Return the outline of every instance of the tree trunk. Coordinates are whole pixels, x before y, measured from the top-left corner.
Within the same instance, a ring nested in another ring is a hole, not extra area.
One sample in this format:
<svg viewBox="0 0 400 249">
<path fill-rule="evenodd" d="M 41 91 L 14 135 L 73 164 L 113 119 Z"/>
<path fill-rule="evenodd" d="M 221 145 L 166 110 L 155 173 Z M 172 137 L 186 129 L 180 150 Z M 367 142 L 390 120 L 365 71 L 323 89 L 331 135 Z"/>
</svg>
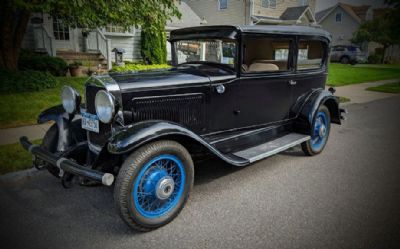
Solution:
<svg viewBox="0 0 400 249">
<path fill-rule="evenodd" d="M 388 45 L 384 45 L 383 48 L 383 53 L 381 63 L 384 64 L 385 63 L 385 59 L 386 51 L 389 46 Z"/>
<path fill-rule="evenodd" d="M 29 20 L 30 14 L 28 11 L 20 10 L 16 10 L 8 6 L 1 6 L 1 16 L 2 14 L 0 25 L 1 38 L 0 39 L 0 69 L 13 70 L 13 71 L 17 70 L 19 53 L 21 48 L 22 42 Z"/>
</svg>

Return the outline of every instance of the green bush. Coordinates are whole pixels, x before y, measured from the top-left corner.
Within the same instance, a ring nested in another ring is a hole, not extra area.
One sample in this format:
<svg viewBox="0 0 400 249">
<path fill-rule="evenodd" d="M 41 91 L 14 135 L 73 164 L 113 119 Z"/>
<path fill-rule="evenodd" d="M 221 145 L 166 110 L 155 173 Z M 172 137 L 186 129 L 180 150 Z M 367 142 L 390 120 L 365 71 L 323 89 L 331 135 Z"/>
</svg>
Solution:
<svg viewBox="0 0 400 249">
<path fill-rule="evenodd" d="M 371 64 L 380 64 L 382 61 L 382 55 L 380 54 L 375 54 L 368 56 L 368 63 Z"/>
<path fill-rule="evenodd" d="M 110 72 L 121 72 L 138 71 L 142 71 L 158 69 L 170 68 L 170 65 L 166 64 L 160 64 L 148 65 L 129 63 L 131 64 L 125 64 L 125 66 L 114 66 Z"/>
<path fill-rule="evenodd" d="M 8 71 L 0 71 L 0 93 L 12 93 L 21 92 L 38 91 L 46 89 L 55 87 L 57 84 L 57 80 L 54 76 L 47 72 L 42 72 L 30 70 L 24 71 L 18 71 L 14 72 Z"/>
<path fill-rule="evenodd" d="M 167 59 L 166 36 L 165 32 L 164 27 L 157 27 L 149 25 L 143 25 L 141 33 L 141 54 L 143 61 L 147 64 L 165 64 Z"/>
<path fill-rule="evenodd" d="M 21 70 L 33 70 L 37 71 L 48 72 L 55 76 L 65 76 L 67 72 L 68 68 L 68 64 L 62 58 L 54 57 L 44 54 L 40 54 L 29 51 L 23 50 L 20 54 L 18 64 L 18 68 Z"/>
</svg>

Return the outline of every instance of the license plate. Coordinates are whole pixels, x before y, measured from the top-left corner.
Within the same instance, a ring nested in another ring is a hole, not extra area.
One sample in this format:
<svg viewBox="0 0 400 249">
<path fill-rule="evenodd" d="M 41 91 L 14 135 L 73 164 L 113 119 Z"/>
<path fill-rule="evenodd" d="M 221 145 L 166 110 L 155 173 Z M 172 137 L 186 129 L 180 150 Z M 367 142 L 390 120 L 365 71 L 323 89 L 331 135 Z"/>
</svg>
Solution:
<svg viewBox="0 0 400 249">
<path fill-rule="evenodd" d="M 82 115 L 82 128 L 93 132 L 99 133 L 99 120 L 97 116 L 95 115 L 83 112 L 81 115 Z"/>
</svg>

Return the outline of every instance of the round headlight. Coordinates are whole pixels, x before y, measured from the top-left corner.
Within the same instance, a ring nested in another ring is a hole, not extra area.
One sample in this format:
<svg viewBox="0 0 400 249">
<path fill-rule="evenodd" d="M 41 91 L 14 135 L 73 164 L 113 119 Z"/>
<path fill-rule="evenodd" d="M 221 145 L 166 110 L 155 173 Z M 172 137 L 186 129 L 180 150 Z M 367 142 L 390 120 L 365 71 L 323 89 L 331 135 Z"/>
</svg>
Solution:
<svg viewBox="0 0 400 249">
<path fill-rule="evenodd" d="M 77 105 L 77 100 L 79 95 L 78 94 L 72 87 L 68 86 L 64 86 L 62 89 L 62 95 L 61 93 L 62 100 L 62 104 L 66 112 L 70 113 L 68 114 L 72 114 L 76 111 Z"/>
<path fill-rule="evenodd" d="M 106 123 L 110 123 L 112 120 L 114 116 L 115 112 L 115 108 L 114 97 L 110 94 L 104 90 L 100 90 L 96 95 L 95 99 L 95 103 L 96 113 L 101 122 Z"/>
</svg>

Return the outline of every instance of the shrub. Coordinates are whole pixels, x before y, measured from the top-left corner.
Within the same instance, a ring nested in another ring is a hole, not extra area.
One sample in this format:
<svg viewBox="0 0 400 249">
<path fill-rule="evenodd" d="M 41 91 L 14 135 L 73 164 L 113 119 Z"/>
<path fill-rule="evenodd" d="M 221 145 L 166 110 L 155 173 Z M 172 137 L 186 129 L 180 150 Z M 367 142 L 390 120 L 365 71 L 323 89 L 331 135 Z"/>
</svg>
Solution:
<svg viewBox="0 0 400 249">
<path fill-rule="evenodd" d="M 166 34 L 164 28 L 164 26 L 160 27 L 152 26 L 147 24 L 142 26 L 141 37 L 141 54 L 143 61 L 147 64 L 165 64 L 167 57 L 166 38 Z"/>
<path fill-rule="evenodd" d="M 148 65 L 129 63 L 131 64 L 125 64 L 125 66 L 114 66 L 110 72 L 121 72 L 138 71 L 142 71 L 158 69 L 170 68 L 171 67 L 167 64 L 160 64 Z"/>
<path fill-rule="evenodd" d="M 24 71 L 18 71 L 14 72 L 8 71 L 0 71 L 0 93 L 12 93 L 19 92 L 38 91 L 46 89 L 55 87 L 57 84 L 57 80 L 54 76 L 47 72 L 42 72 L 30 70 Z"/>
<path fill-rule="evenodd" d="M 371 64 L 377 64 L 381 63 L 382 59 L 382 55 L 380 54 L 374 54 L 369 56 L 368 57 L 368 63 Z"/>
<path fill-rule="evenodd" d="M 56 57 L 52 57 L 48 55 L 35 53 L 30 51 L 23 50 L 21 51 L 18 63 L 18 68 L 21 70 L 33 70 L 37 71 L 48 72 L 55 76 L 65 76 L 67 72 L 68 68 L 68 64 L 61 58 Z"/>
</svg>

